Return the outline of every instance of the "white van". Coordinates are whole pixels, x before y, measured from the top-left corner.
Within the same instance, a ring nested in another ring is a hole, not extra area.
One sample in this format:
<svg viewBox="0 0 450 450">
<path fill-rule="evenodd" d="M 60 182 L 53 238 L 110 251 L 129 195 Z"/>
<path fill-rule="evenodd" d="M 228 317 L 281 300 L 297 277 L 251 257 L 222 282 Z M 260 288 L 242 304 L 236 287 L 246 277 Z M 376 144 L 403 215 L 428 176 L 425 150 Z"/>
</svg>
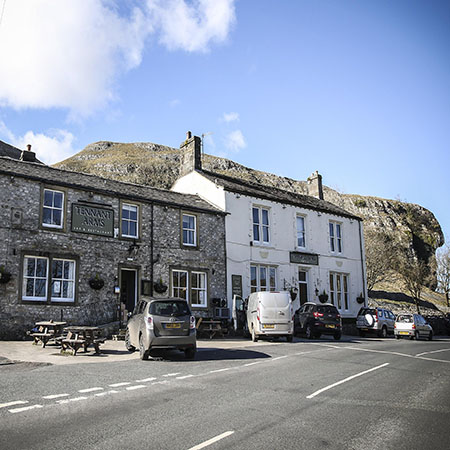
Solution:
<svg viewBox="0 0 450 450">
<path fill-rule="evenodd" d="M 294 330 L 294 315 L 290 293 L 286 291 L 280 292 L 255 292 L 249 295 L 247 310 L 247 317 L 248 329 L 252 337 L 252 341 L 256 342 L 259 338 L 266 337 L 280 337 L 285 336 L 288 342 L 292 342 Z"/>
</svg>

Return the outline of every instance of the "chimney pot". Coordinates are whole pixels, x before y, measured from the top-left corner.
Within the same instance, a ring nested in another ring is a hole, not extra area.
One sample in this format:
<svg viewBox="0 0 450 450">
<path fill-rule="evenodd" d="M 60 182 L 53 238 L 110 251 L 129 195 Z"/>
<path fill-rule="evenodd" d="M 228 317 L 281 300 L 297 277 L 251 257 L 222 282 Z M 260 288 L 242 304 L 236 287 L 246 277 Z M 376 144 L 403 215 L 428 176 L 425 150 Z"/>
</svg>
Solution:
<svg viewBox="0 0 450 450">
<path fill-rule="evenodd" d="M 31 151 L 32 145 L 31 144 L 27 144 L 27 150 L 30 151 Z"/>
<path fill-rule="evenodd" d="M 191 131 L 187 131 L 186 135 L 186 139 L 191 139 L 192 135 Z"/>
</svg>

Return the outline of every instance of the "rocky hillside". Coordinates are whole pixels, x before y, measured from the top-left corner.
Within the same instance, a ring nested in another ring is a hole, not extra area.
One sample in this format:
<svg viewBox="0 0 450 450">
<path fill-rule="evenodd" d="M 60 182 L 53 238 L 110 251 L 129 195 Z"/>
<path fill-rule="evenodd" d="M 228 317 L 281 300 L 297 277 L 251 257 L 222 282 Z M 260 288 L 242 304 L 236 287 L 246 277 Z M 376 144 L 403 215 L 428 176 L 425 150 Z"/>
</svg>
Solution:
<svg viewBox="0 0 450 450">
<path fill-rule="evenodd" d="M 178 176 L 179 168 L 180 150 L 152 143 L 126 143 L 99 142 L 89 145 L 82 151 L 70 158 L 54 165 L 55 167 L 80 172 L 90 173 L 118 180 L 169 189 Z M 392 200 L 340 193 L 324 185 L 324 195 L 325 199 L 363 218 L 365 228 L 373 228 L 395 233 L 405 246 L 414 249 L 421 259 L 429 263 L 434 259 L 435 250 L 444 243 L 444 237 L 440 226 L 433 213 L 418 205 Z M 303 194 L 308 194 L 308 184 L 304 181 L 300 181 L 248 168 L 227 159 L 204 154 L 203 167 L 208 170 L 261 184 L 265 184 Z"/>
</svg>

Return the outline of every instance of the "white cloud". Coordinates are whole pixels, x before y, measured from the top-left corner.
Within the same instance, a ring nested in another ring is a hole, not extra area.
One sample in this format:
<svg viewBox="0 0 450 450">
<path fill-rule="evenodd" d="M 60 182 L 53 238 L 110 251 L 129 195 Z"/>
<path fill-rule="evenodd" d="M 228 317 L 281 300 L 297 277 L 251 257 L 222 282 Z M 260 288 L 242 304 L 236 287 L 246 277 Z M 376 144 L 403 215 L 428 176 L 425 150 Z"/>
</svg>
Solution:
<svg viewBox="0 0 450 450">
<path fill-rule="evenodd" d="M 190 52 L 199 51 L 203 52 L 208 51 L 210 42 L 220 43 L 225 41 L 231 27 L 235 21 L 234 0 L 194 0 L 190 2 L 183 0 L 147 0 L 147 10 L 150 15 L 150 20 L 160 32 L 160 42 L 173 50 L 182 49 Z"/>
<path fill-rule="evenodd" d="M 228 123 L 231 122 L 235 121 L 239 121 L 239 114 L 236 112 L 232 112 L 228 113 L 224 113 L 223 116 L 222 120 Z"/>
<path fill-rule="evenodd" d="M 235 130 L 227 135 L 225 143 L 225 146 L 230 150 L 235 152 L 239 152 L 239 151 L 247 146 L 245 139 L 241 131 L 242 130 Z"/>
<path fill-rule="evenodd" d="M 20 149 L 26 149 L 27 144 L 32 144 L 32 151 L 36 153 L 36 157 L 43 162 L 47 164 L 52 164 L 65 159 L 77 152 L 73 147 L 74 138 L 73 134 L 65 130 L 57 129 L 49 130 L 48 134 L 36 133 L 32 131 L 28 131 L 22 136 L 15 136 L 6 126 L 1 120 L 0 123 L 0 135 L 4 135 L 12 145 Z"/>
<path fill-rule="evenodd" d="M 211 42 L 224 42 L 234 21 L 234 0 L 195 0 L 189 4 L 184 0 L 147 0 L 147 3 L 133 2 L 134 7 L 121 3 L 122 11 L 128 7 L 128 16 L 119 13 L 118 2 L 103 0 L 15 0 L 6 3 L 0 30 L 0 59 L 2 66 L 0 73 L 0 105 L 16 108 L 67 108 L 74 116 L 86 116 L 106 106 L 116 97 L 115 88 L 119 75 L 140 65 L 146 40 L 152 34 L 159 33 L 161 42 L 170 49 L 182 49 L 188 51 L 207 51 Z"/>
</svg>

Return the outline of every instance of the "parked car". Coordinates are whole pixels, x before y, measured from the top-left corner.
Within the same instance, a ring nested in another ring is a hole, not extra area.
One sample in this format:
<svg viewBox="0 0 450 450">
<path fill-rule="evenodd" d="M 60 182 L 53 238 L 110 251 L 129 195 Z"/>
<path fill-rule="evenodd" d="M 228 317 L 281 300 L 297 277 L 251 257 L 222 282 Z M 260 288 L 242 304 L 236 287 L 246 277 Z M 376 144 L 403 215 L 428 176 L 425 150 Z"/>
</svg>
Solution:
<svg viewBox="0 0 450 450">
<path fill-rule="evenodd" d="M 247 325 L 253 341 L 256 342 L 259 338 L 280 337 L 286 337 L 288 342 L 292 342 L 294 329 L 293 324 L 293 310 L 291 296 L 286 290 L 281 292 L 255 292 L 249 295 L 247 310 Z"/>
<path fill-rule="evenodd" d="M 380 337 L 386 338 L 389 334 L 393 334 L 394 332 L 395 315 L 389 309 L 378 307 L 376 308 L 364 307 L 360 309 L 357 317 L 356 324 L 360 336 L 363 336 L 367 333 L 375 333 Z"/>
<path fill-rule="evenodd" d="M 433 330 L 430 324 L 427 323 L 423 316 L 416 314 L 404 313 L 406 314 L 399 314 L 396 319 L 394 333 L 396 338 L 399 339 L 402 337 L 408 337 L 411 339 L 418 339 L 422 337 L 432 340 L 433 336 Z"/>
<path fill-rule="evenodd" d="M 304 333 L 308 339 L 319 338 L 322 334 L 333 335 L 335 340 L 340 340 L 342 333 L 342 325 L 340 313 L 335 306 L 330 303 L 321 304 L 317 304 L 313 302 L 307 302 L 295 313 L 294 326 L 295 334 Z"/>
<path fill-rule="evenodd" d="M 148 297 L 142 299 L 136 306 L 130 319 L 128 320 L 125 341 L 126 348 L 130 351 L 134 351 L 139 347 L 140 358 L 144 360 L 148 359 L 152 350 L 161 349 L 176 349 L 184 351 L 186 358 L 193 359 L 196 353 L 196 323 L 195 318 L 191 313 L 189 306 L 186 300 L 177 298 L 159 299 L 155 299 Z"/>
</svg>

